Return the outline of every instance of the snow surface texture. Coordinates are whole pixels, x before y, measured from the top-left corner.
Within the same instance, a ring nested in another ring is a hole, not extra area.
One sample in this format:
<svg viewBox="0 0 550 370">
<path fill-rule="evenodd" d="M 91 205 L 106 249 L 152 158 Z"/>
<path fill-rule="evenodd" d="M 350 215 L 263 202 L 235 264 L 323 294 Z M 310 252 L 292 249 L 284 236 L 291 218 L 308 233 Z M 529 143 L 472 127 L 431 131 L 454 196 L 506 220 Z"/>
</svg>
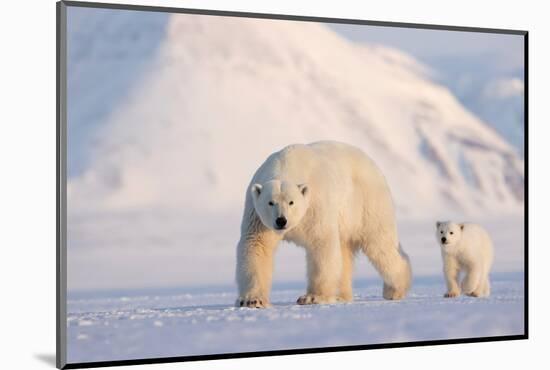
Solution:
<svg viewBox="0 0 550 370">
<path fill-rule="evenodd" d="M 324 25 L 317 23 L 69 8 L 68 101 L 69 180 L 68 185 L 68 290 L 210 283 L 223 284 L 233 280 L 234 256 L 245 192 L 252 174 L 269 154 L 289 144 L 327 139 L 346 142 L 360 147 L 374 159 L 386 175 L 394 197 L 400 224 L 408 228 L 409 220 L 424 220 L 422 228 L 401 233 L 404 249 L 416 259 L 415 271 L 432 274 L 439 271 L 432 226 L 436 220 L 457 219 L 492 224 L 496 235 L 513 232 L 516 244 L 506 242 L 507 262 L 522 255 L 524 166 L 517 150 L 483 122 L 465 109 L 447 88 L 429 79 L 426 68 L 405 53 L 379 45 L 364 45 L 348 41 Z M 279 255 L 278 275 L 291 280 L 302 277 L 303 258 L 296 259 L 301 250 Z M 219 273 L 211 277 L 205 266 L 219 266 Z M 412 244 L 410 238 L 417 240 L 421 234 L 422 244 Z"/>
<path fill-rule="evenodd" d="M 289 285 L 279 287 L 273 296 L 273 308 L 263 310 L 233 307 L 235 296 L 232 289 L 196 289 L 192 290 L 137 292 L 107 296 L 94 293 L 90 299 L 83 295 L 68 299 L 68 336 L 69 362 L 101 361 L 259 351 L 341 346 L 511 335 L 519 335 L 524 333 L 524 305 L 523 282 L 521 273 L 493 276 L 493 294 L 487 299 L 463 297 L 451 299 L 441 297 L 445 290 L 442 278 L 416 278 L 411 293 L 404 301 L 388 301 L 381 299 L 381 281 L 361 281 L 355 283 L 355 302 L 348 304 L 301 306 L 295 304 L 296 298 L 303 293 L 303 288 Z"/>
</svg>

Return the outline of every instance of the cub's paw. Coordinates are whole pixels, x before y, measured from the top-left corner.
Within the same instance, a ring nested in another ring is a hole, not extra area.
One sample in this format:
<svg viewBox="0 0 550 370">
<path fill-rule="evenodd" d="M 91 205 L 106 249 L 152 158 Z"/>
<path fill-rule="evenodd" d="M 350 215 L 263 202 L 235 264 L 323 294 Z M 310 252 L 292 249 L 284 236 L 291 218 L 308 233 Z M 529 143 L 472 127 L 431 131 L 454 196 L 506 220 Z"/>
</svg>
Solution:
<svg viewBox="0 0 550 370">
<path fill-rule="evenodd" d="M 318 304 L 322 304 L 335 303 L 340 301 L 337 297 L 331 297 L 312 294 L 307 294 L 300 296 L 297 300 L 297 304 L 301 305 Z"/>
<path fill-rule="evenodd" d="M 448 291 L 450 292 L 446 292 L 444 295 L 445 298 L 454 298 L 459 296 L 460 294 L 459 292 L 455 291 Z"/>
<path fill-rule="evenodd" d="M 238 307 L 259 308 L 265 308 L 270 307 L 269 301 L 267 299 L 256 296 L 246 296 L 244 297 L 239 297 L 236 302 L 236 306 Z"/>
</svg>

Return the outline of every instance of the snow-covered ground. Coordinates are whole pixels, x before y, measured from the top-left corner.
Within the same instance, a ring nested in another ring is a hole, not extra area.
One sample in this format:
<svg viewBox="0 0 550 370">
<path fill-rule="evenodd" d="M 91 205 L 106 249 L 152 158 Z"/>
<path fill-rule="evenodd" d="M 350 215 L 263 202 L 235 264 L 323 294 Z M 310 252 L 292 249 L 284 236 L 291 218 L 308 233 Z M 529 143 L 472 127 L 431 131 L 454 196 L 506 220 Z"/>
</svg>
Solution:
<svg viewBox="0 0 550 370">
<path fill-rule="evenodd" d="M 83 362 L 260 351 L 419 341 L 524 334 L 524 288 L 522 272 L 492 275 L 493 291 L 491 297 L 484 299 L 465 297 L 446 299 L 442 297 L 445 287 L 441 276 L 416 277 L 410 295 L 403 301 L 386 301 L 381 298 L 381 282 L 373 279 L 355 281 L 355 302 L 348 304 L 301 306 L 294 303 L 304 288 L 301 283 L 277 285 L 272 294 L 273 308 L 263 310 L 233 307 L 235 296 L 235 287 L 223 287 L 164 289 L 118 292 L 110 291 L 74 294 L 68 299 L 68 362 Z"/>
</svg>

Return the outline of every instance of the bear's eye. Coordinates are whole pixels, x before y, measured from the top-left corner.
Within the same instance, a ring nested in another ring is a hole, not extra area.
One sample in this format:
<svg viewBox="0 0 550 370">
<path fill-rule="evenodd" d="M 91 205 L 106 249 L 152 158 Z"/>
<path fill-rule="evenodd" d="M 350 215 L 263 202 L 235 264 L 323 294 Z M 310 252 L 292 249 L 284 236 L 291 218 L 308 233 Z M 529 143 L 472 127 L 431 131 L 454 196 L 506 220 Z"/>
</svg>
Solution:
<svg viewBox="0 0 550 370">
<path fill-rule="evenodd" d="M 451 230 L 450 234 L 453 235 L 454 234 Z"/>
<path fill-rule="evenodd" d="M 440 231 L 440 234 L 443 234 L 443 231 Z"/>
<path fill-rule="evenodd" d="M 268 205 L 269 203 L 269 206 L 273 206 L 274 204 L 274 202 L 273 201 L 269 201 Z"/>
<path fill-rule="evenodd" d="M 289 204 L 291 206 L 295 203 L 292 201 L 290 201 Z"/>
</svg>

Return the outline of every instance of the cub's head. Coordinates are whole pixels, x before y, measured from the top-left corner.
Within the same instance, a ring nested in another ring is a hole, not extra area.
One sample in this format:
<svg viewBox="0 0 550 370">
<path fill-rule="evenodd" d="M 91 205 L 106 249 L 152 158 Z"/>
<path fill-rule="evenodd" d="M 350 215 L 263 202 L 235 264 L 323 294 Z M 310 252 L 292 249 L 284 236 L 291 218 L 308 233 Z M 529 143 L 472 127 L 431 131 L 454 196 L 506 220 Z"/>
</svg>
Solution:
<svg viewBox="0 0 550 370">
<path fill-rule="evenodd" d="M 436 224 L 436 238 L 439 244 L 444 247 L 450 247 L 456 244 L 460 240 L 462 232 L 464 228 L 464 224 L 461 224 L 448 221 L 449 222 L 442 222 L 438 221 Z"/>
<path fill-rule="evenodd" d="M 297 184 L 285 181 L 276 180 L 272 180 L 262 184 L 253 184 L 250 190 L 255 210 L 262 222 L 266 227 L 279 233 L 283 233 L 297 226 L 308 209 L 309 203 L 309 190 L 307 185 L 303 184 Z"/>
</svg>

